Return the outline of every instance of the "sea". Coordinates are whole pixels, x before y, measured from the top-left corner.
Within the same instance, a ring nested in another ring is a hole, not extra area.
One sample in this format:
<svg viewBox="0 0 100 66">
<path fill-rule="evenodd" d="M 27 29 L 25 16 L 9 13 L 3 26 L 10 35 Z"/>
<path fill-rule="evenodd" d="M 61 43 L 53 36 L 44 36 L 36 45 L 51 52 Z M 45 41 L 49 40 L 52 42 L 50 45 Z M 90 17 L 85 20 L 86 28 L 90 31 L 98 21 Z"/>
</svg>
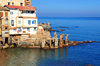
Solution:
<svg viewBox="0 0 100 66">
<path fill-rule="evenodd" d="M 97 41 L 92 43 L 87 43 L 79 44 L 75 46 L 63 47 L 64 48 L 52 49 L 45 49 L 47 50 L 41 49 L 30 49 L 16 48 L 10 49 L 0 50 L 0 66 L 84 66 L 89 65 L 100 66 L 100 17 L 38 17 L 38 23 L 46 23 L 50 22 L 52 29 L 54 29 L 55 31 L 51 31 L 51 37 L 55 36 L 54 35 L 54 33 L 56 30 L 57 33 L 58 34 L 69 34 L 68 39 L 71 41 Z M 59 31 L 59 29 L 63 29 L 65 31 Z M 66 27 L 68 28 L 63 28 Z M 58 36 L 59 39 L 59 35 Z"/>
</svg>

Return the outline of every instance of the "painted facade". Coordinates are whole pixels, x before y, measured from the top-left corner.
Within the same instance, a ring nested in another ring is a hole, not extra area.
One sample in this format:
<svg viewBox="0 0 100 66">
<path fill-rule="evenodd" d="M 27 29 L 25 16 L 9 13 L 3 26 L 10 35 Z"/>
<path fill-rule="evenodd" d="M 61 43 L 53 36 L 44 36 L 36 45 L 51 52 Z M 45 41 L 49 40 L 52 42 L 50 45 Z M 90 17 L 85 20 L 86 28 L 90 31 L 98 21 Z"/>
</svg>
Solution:
<svg viewBox="0 0 100 66">
<path fill-rule="evenodd" d="M 7 38 L 9 37 L 9 23 L 10 23 L 10 18 L 9 17 L 10 17 L 10 12 L 9 12 L 9 9 L 5 7 L 0 7 L 0 42 L 3 41 L 4 44 L 6 41 L 5 40 Z M 4 41 L 3 41 L 4 40 Z"/>
<path fill-rule="evenodd" d="M 31 0 L 0 0 L 0 6 L 8 5 L 19 6 L 31 6 Z"/>
<path fill-rule="evenodd" d="M 14 34 L 15 35 L 15 34 L 29 34 L 32 35 L 32 34 L 36 34 L 37 33 L 37 17 L 36 17 L 36 8 L 35 7 L 26 7 L 26 6 L 23 6 L 23 7 L 22 6 L 14 6 L 12 7 L 12 6 L 9 6 L 7 5 L 5 7 L 9 8 L 10 9 L 10 28 L 9 28 L 9 34 L 11 35 L 11 34 Z M 20 8 L 25 8 L 25 10 L 23 9 L 20 10 Z M 14 7 L 16 7 L 14 8 Z M 32 8 L 34 8 L 32 9 Z"/>
</svg>

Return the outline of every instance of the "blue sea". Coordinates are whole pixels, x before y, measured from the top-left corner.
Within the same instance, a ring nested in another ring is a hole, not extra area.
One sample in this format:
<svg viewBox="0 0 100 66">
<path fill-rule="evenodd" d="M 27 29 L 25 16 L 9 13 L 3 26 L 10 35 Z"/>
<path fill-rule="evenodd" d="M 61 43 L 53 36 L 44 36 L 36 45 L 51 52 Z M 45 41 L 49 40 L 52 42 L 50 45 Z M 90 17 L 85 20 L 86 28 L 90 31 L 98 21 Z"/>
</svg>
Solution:
<svg viewBox="0 0 100 66">
<path fill-rule="evenodd" d="M 57 31 L 57 34 L 69 34 L 68 39 L 71 41 L 88 41 L 93 40 L 91 41 L 96 41 L 98 42 L 88 43 L 79 44 L 76 46 L 72 46 L 56 49 L 46 49 L 48 50 L 40 49 L 26 49 L 18 48 L 2 50 L 0 52 L 5 54 L 7 57 L 6 59 L 5 56 L 0 64 L 2 64 L 4 66 L 82 66 L 89 65 L 100 66 L 100 17 L 39 17 L 38 19 L 38 23 L 46 23 L 50 22 L 51 24 L 50 26 L 56 31 L 51 31 L 51 35 L 52 37 L 54 36 L 54 32 Z M 59 29 L 64 29 L 64 31 L 59 31 Z M 67 28 L 59 28 L 61 27 L 69 27 Z M 59 39 L 59 36 L 58 37 Z"/>
</svg>

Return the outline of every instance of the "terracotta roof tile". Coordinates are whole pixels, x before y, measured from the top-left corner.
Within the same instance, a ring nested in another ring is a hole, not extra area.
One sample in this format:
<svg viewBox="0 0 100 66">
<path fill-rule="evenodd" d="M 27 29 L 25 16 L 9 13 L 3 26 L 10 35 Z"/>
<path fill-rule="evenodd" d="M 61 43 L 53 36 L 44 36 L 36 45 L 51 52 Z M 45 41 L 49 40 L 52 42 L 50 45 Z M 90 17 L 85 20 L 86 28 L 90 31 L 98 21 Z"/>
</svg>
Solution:
<svg viewBox="0 0 100 66">
<path fill-rule="evenodd" d="M 17 6 L 5 5 L 6 7 L 11 8 L 22 10 L 36 10 L 37 8 L 36 7 L 32 7 L 22 6 Z"/>
</svg>

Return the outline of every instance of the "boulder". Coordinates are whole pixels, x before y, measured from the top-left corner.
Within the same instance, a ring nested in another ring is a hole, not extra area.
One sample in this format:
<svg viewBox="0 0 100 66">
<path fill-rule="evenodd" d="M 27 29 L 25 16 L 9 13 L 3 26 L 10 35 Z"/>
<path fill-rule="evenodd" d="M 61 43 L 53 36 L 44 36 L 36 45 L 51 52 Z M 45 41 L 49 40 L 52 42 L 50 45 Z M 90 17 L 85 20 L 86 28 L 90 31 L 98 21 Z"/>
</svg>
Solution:
<svg viewBox="0 0 100 66">
<path fill-rule="evenodd" d="M 64 31 L 64 29 L 59 29 L 59 31 Z"/>
</svg>

